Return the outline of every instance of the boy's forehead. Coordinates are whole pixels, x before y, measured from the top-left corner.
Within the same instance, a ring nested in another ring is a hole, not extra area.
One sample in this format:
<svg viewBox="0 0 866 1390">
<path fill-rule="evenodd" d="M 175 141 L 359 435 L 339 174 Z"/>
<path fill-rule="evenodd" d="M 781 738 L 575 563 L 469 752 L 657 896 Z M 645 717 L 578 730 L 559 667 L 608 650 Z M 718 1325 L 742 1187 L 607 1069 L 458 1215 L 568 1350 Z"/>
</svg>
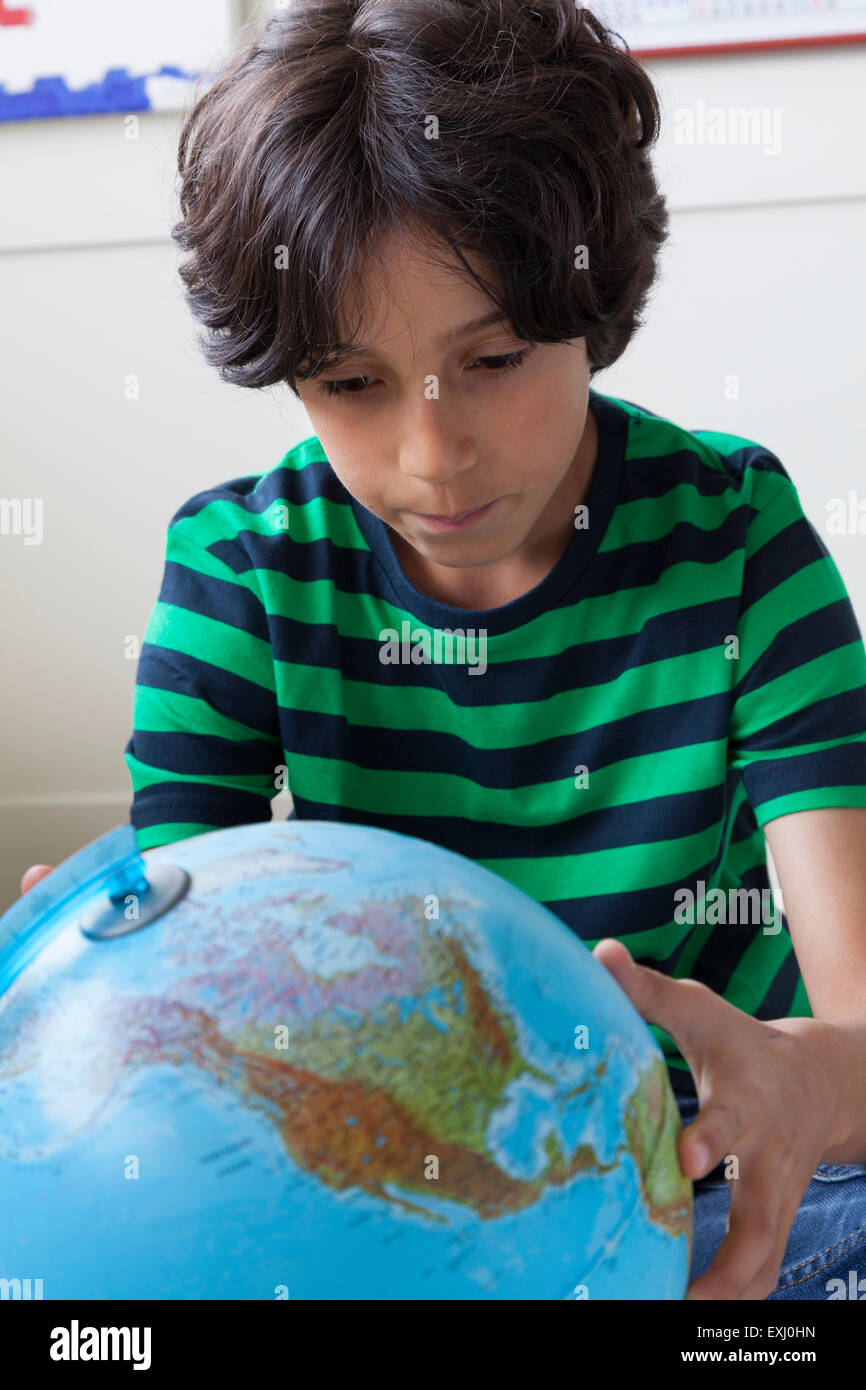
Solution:
<svg viewBox="0 0 866 1390">
<path fill-rule="evenodd" d="M 430 345 L 443 349 L 453 346 L 460 338 L 496 324 L 510 325 L 506 315 L 469 275 L 451 248 L 416 230 L 411 234 L 394 228 L 379 240 L 368 259 L 366 271 L 347 295 L 338 317 L 340 340 L 331 346 L 333 354 L 355 355 L 376 350 L 408 329 L 413 340 L 423 336 Z M 497 278 L 479 256 L 460 248 L 470 267 L 498 291 Z"/>
</svg>

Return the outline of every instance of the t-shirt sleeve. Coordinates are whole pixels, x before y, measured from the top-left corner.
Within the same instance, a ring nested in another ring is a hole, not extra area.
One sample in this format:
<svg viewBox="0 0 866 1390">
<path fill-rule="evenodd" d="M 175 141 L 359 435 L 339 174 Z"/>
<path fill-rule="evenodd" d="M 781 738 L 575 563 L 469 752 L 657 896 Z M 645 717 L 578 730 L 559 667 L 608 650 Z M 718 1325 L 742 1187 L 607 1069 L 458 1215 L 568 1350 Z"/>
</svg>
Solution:
<svg viewBox="0 0 866 1390">
<path fill-rule="evenodd" d="M 162 586 L 144 634 L 133 701 L 133 731 L 124 753 L 134 792 L 129 816 L 143 850 L 218 828 L 269 820 L 282 754 L 277 718 L 272 649 L 266 615 L 252 569 L 238 572 L 215 551 L 229 543 L 206 544 L 194 534 L 198 516 L 182 516 L 169 526 Z"/>
<path fill-rule="evenodd" d="M 737 670 L 730 727 L 729 764 L 741 770 L 747 794 L 761 828 L 774 818 L 801 810 L 866 805 L 866 653 L 858 623 L 842 578 L 821 537 L 804 514 L 795 487 L 786 473 L 761 472 L 754 488 L 767 498 L 754 512 L 747 539 L 738 638 Z"/>
</svg>

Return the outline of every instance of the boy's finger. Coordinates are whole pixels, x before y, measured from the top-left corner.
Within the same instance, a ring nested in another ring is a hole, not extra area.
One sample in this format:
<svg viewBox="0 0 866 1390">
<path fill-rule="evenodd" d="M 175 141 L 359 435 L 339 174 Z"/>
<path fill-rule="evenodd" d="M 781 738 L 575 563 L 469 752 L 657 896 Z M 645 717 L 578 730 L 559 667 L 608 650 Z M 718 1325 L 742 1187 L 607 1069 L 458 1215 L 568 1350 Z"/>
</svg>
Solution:
<svg viewBox="0 0 866 1390">
<path fill-rule="evenodd" d="M 22 895 L 32 888 L 52 871 L 54 866 L 41 864 L 34 865 L 27 869 L 22 878 L 20 887 L 20 891 Z"/>
<path fill-rule="evenodd" d="M 742 1132 L 742 1123 L 736 1112 L 736 1105 L 721 1099 L 704 1102 L 694 1120 L 682 1129 L 679 1139 L 680 1162 L 684 1175 L 694 1181 L 704 1177 L 714 1169 L 719 1162 L 736 1153 L 736 1139 Z"/>
<path fill-rule="evenodd" d="M 677 1044 L 693 1075 L 697 1075 L 706 1047 L 729 1041 L 732 1016 L 739 1014 L 742 1021 L 749 1019 L 703 983 L 690 979 L 676 979 L 652 968 L 636 964 L 623 943 L 613 938 L 604 938 L 596 944 L 593 954 L 614 977 L 645 1021 L 664 1028 Z"/>
<path fill-rule="evenodd" d="M 739 1300 L 766 1299 L 775 1286 L 791 1227 L 799 1201 L 793 1205 L 785 1201 L 779 1185 L 765 1170 L 750 1181 L 731 1180 L 729 1186 L 731 1194 L 727 1233 L 720 1245 L 709 1269 L 687 1290 L 686 1299 Z"/>
</svg>

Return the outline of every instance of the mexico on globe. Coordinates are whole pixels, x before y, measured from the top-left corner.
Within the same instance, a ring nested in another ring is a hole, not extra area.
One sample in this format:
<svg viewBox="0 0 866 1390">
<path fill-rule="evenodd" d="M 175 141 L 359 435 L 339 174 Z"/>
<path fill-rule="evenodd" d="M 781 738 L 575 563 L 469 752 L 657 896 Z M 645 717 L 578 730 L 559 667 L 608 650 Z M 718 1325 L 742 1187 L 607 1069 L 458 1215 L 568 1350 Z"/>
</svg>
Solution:
<svg viewBox="0 0 866 1390">
<path fill-rule="evenodd" d="M 140 856 L 132 826 L 119 826 L 58 867 L 0 920 L 0 1274 L 21 1279 L 49 1270 L 40 1296 L 50 1299 L 158 1299 L 677 1300 L 685 1296 L 691 1253 L 692 1189 L 676 1157 L 680 1120 L 658 1042 L 612 977 L 562 921 L 506 880 L 460 855 L 419 839 L 361 825 L 290 820 L 210 831 Z"/>
</svg>

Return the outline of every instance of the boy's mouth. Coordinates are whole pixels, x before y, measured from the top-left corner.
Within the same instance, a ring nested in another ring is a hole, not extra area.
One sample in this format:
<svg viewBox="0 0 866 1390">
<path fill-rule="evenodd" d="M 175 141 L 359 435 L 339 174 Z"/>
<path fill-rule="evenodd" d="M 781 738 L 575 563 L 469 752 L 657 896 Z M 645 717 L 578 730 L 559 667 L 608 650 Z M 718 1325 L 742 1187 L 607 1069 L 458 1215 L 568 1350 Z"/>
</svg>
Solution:
<svg viewBox="0 0 866 1390">
<path fill-rule="evenodd" d="M 473 524 L 487 514 L 499 499 L 494 500 L 477 508 L 452 516 L 433 515 L 414 513 L 419 519 L 438 529 L 449 530 L 461 529 Z"/>
</svg>

